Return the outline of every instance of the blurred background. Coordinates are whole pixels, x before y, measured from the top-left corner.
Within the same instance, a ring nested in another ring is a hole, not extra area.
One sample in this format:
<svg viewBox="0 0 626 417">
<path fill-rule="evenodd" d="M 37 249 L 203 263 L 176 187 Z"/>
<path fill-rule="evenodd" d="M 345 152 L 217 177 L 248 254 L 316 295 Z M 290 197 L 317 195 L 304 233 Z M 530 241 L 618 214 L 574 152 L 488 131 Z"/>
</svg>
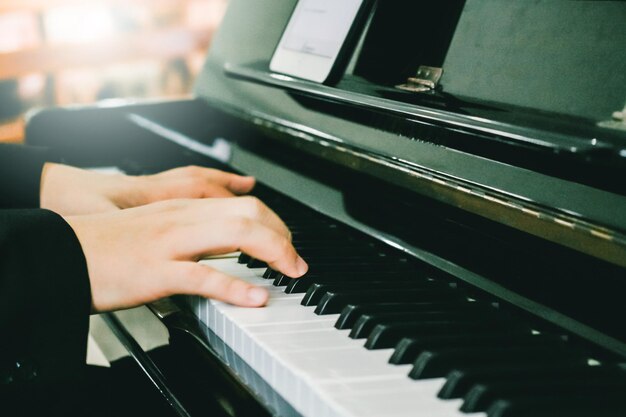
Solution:
<svg viewBox="0 0 626 417">
<path fill-rule="evenodd" d="M 196 75 L 200 69 L 214 33 L 221 21 L 227 5 L 227 0 L 0 0 L 0 142 L 21 142 L 23 138 L 23 114 L 34 107 L 93 103 L 100 100 L 119 98 L 173 98 L 188 95 Z"/>
</svg>

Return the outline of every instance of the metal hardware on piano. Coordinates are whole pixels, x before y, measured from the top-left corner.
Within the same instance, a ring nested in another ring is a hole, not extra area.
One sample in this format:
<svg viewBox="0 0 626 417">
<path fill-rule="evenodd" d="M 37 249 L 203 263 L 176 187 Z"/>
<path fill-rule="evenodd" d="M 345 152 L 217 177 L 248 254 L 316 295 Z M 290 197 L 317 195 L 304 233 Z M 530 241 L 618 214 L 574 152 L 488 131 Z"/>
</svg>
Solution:
<svg viewBox="0 0 626 417">
<path fill-rule="evenodd" d="M 33 116 L 27 127 L 27 142 L 56 146 L 71 162 L 85 166 L 117 165 L 129 172 L 147 172 L 192 162 L 254 174 L 261 184 L 255 193 L 279 213 L 293 230 L 295 244 L 311 264 L 311 272 L 299 282 L 282 276 L 245 256 L 206 261 L 270 289 L 273 298 L 265 309 L 249 310 L 191 297 L 177 297 L 149 306 L 170 330 L 171 347 L 180 357 L 179 369 L 172 374 L 144 366 L 184 415 L 202 415 L 203 404 L 219 402 L 225 415 L 338 416 L 453 416 L 476 412 L 490 416 L 626 416 L 625 388 L 626 200 L 626 134 L 610 116 L 619 113 L 626 98 L 626 2 L 512 2 L 479 0 L 440 2 L 377 2 L 342 78 L 335 85 L 323 85 L 269 72 L 268 63 L 296 0 L 231 0 L 223 25 L 212 45 L 192 99 L 157 103 L 128 103 L 119 107 L 45 110 Z M 52 125 L 60 135 L 54 139 L 45 135 Z M 427 68 L 436 69 L 436 83 Z"/>
</svg>

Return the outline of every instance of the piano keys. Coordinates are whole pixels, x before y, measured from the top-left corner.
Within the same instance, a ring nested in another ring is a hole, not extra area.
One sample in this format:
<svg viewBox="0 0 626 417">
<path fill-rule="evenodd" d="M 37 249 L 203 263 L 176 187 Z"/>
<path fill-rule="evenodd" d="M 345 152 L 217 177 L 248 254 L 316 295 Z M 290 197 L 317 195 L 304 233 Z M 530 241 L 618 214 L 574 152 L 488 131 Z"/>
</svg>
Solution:
<svg viewBox="0 0 626 417">
<path fill-rule="evenodd" d="M 534 413 L 580 415 L 591 413 L 600 401 L 605 415 L 619 415 L 626 411 L 626 403 L 620 400 L 620 390 L 626 386 L 626 371 L 569 341 L 565 334 L 541 325 L 466 291 L 460 283 L 428 268 L 368 238 L 267 189 L 262 188 L 256 192 L 293 228 L 296 249 L 304 249 L 316 242 L 317 256 L 310 261 L 311 271 L 301 279 L 290 279 L 270 274 L 266 266 L 253 263 L 245 254 L 231 258 L 203 261 L 216 268 L 268 289 L 271 295 L 269 305 L 262 309 L 244 309 L 221 302 L 189 297 L 187 302 L 204 327 L 207 339 L 223 347 L 221 354 L 243 380 L 247 381 L 275 415 L 330 416 L 459 416 L 468 413 L 496 417 L 525 415 L 530 406 Z M 255 373 L 272 387 L 271 396 L 255 385 L 249 373 Z M 294 409 L 284 410 L 274 396 L 278 395 Z M 304 284 L 298 292 L 286 290 L 298 281 Z M 326 266 L 324 271 L 315 270 L 320 265 Z"/>
</svg>

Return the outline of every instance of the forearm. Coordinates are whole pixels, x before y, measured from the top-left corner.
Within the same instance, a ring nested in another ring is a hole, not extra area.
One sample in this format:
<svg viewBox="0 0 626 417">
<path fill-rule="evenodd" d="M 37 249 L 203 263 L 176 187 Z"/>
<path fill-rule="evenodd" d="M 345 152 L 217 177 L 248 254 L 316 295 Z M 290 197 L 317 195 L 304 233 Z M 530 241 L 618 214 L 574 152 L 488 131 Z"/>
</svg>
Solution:
<svg viewBox="0 0 626 417">
<path fill-rule="evenodd" d="M 36 373 L 35 383 L 47 383 L 79 378 L 85 362 L 88 325 L 91 303 L 91 292 L 85 259 L 79 242 L 70 226 L 58 214 L 45 210 L 0 210 L 0 311 L 0 333 L 2 337 L 2 351 L 0 357 L 1 371 L 11 373 L 16 362 L 22 361 L 35 367 Z"/>
</svg>

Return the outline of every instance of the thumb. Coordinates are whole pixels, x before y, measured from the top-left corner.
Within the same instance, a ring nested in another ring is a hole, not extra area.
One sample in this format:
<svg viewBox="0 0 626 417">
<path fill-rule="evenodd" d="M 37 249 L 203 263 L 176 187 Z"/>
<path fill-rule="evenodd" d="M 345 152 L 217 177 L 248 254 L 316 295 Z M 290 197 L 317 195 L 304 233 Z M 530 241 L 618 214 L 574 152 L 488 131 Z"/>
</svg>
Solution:
<svg viewBox="0 0 626 417">
<path fill-rule="evenodd" d="M 181 262 L 180 266 L 182 274 L 174 284 L 175 291 L 179 294 L 197 295 L 222 301 L 232 304 L 247 307 L 258 307 L 266 305 L 269 295 L 266 290 L 236 278 L 203 264 L 187 262 Z"/>
</svg>

